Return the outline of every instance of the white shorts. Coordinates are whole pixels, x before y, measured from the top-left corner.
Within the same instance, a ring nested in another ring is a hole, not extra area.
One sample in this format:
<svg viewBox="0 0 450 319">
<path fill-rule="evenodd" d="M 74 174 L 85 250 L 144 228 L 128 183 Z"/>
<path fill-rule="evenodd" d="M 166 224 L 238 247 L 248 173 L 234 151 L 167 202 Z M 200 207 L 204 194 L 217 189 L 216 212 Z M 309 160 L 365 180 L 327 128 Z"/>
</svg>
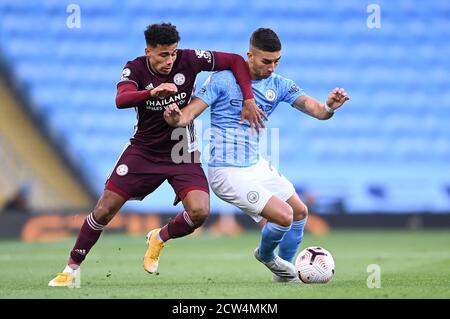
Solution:
<svg viewBox="0 0 450 319">
<path fill-rule="evenodd" d="M 260 215 L 263 209 L 271 197 L 274 195 L 286 202 L 295 192 L 293 184 L 282 175 L 264 159 L 260 159 L 258 163 L 249 167 L 209 167 L 208 171 L 210 187 L 218 197 L 227 202 L 234 205 L 244 211 L 258 223 L 262 218 Z"/>
</svg>

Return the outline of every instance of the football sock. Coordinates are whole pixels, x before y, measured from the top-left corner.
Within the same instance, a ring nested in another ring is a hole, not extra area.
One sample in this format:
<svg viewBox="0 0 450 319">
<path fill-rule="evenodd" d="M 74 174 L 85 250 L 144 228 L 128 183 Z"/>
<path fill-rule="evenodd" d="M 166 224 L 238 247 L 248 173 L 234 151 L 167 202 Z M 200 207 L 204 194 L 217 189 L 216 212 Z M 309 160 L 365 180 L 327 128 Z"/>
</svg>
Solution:
<svg viewBox="0 0 450 319">
<path fill-rule="evenodd" d="M 275 257 L 274 251 L 277 246 L 280 242 L 285 234 L 290 230 L 290 226 L 282 226 L 269 222 L 267 222 L 263 228 L 261 235 L 261 239 L 259 247 L 259 256 L 263 261 L 268 262 L 274 259 Z"/>
<path fill-rule="evenodd" d="M 67 265 L 63 271 L 63 272 L 67 272 L 73 275 L 75 273 L 76 269 L 73 269 L 71 266 Z"/>
<path fill-rule="evenodd" d="M 68 265 L 70 265 L 72 269 L 74 269 L 81 264 L 90 250 L 94 245 L 97 241 L 101 234 L 105 226 L 97 222 L 94 217 L 93 213 L 88 215 L 83 224 L 78 235 L 76 242 L 70 254 L 70 257 L 68 261 Z"/>
<path fill-rule="evenodd" d="M 279 244 L 279 248 L 278 255 L 283 259 L 292 263 L 296 253 L 301 243 L 303 236 L 304 232 L 304 228 L 308 218 L 303 218 L 305 219 L 294 221 L 292 224 L 291 228 L 285 235 Z"/>
<path fill-rule="evenodd" d="M 192 233 L 196 228 L 189 215 L 185 210 L 184 212 L 177 214 L 174 218 L 169 221 L 169 223 L 162 227 L 160 233 L 159 231 L 159 236 L 162 241 L 165 242 L 170 239 L 182 237 Z"/>
</svg>

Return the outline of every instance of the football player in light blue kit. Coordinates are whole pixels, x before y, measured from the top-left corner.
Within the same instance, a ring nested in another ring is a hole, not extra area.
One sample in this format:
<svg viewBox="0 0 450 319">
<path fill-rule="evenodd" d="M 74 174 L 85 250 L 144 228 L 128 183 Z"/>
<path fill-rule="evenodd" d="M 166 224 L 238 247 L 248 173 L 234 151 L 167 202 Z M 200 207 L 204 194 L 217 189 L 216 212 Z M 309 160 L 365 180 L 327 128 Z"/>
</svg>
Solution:
<svg viewBox="0 0 450 319">
<path fill-rule="evenodd" d="M 261 156 L 259 150 L 259 135 L 255 133 L 248 123 L 241 120 L 242 93 L 232 73 L 228 71 L 221 71 L 210 76 L 191 103 L 180 111 L 174 103 L 165 110 L 164 117 L 168 124 L 181 127 L 185 126 L 209 106 L 211 107 L 211 143 L 208 175 L 211 188 L 219 198 L 240 208 L 256 221 L 266 218 L 267 222 L 262 230 L 261 241 L 254 254 L 257 259 L 273 272 L 273 280 L 277 282 L 300 282 L 292 262 L 302 240 L 308 213 L 306 205 L 300 200 L 292 184 Z M 270 29 L 260 28 L 253 33 L 250 40 L 250 49 L 247 55 L 252 82 L 252 86 L 257 104 L 264 112 L 267 118 L 281 102 L 287 102 L 297 109 L 318 119 L 325 120 L 331 118 L 335 110 L 344 104 L 349 98 L 342 88 L 335 88 L 329 95 L 325 105 L 308 96 L 293 81 L 273 73 L 281 57 L 281 43 L 275 32 Z M 278 245 L 278 256 L 274 252 Z"/>
</svg>

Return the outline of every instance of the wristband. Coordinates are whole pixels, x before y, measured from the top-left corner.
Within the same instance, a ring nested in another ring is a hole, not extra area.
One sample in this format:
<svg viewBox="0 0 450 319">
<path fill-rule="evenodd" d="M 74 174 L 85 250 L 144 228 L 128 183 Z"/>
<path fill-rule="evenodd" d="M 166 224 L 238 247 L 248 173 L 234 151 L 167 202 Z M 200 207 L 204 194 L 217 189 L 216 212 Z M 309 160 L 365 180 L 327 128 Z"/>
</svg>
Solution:
<svg viewBox="0 0 450 319">
<path fill-rule="evenodd" d="M 331 108 L 326 104 L 328 103 L 323 104 L 325 105 L 325 108 L 328 113 L 333 114 L 335 113 L 335 110 Z"/>
</svg>

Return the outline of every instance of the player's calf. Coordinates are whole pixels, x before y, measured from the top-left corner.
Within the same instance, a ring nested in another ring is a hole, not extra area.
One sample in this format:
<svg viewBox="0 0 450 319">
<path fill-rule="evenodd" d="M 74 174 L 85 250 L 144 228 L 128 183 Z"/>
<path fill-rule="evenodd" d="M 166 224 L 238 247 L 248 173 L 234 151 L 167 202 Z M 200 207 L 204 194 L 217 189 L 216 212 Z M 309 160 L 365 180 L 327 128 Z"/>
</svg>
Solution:
<svg viewBox="0 0 450 319">
<path fill-rule="evenodd" d="M 299 248 L 303 238 L 304 232 L 304 228 L 307 222 L 308 210 L 306 206 L 300 199 L 296 193 L 286 202 L 293 208 L 294 214 L 294 220 L 292 224 L 291 228 L 285 235 L 279 244 L 279 248 L 278 255 L 286 261 L 293 262 L 296 253 Z"/>
</svg>

